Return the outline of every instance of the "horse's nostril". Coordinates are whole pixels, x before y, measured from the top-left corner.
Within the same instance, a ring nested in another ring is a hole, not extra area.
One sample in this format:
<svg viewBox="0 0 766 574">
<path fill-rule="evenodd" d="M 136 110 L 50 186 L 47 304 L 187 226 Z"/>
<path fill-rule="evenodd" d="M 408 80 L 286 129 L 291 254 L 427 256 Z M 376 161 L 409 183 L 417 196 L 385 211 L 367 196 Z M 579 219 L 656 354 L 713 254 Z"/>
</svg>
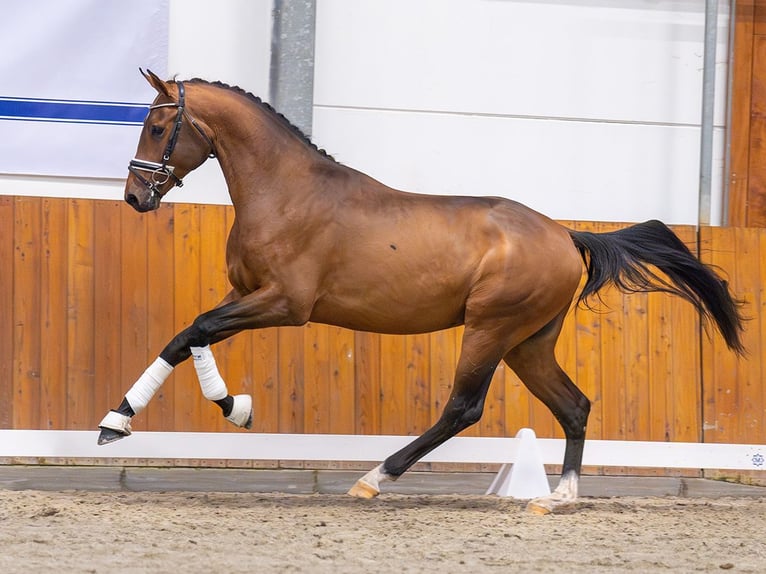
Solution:
<svg viewBox="0 0 766 574">
<path fill-rule="evenodd" d="M 137 196 L 131 193 L 127 195 L 125 199 L 128 204 L 135 208 L 138 206 L 139 202 Z"/>
</svg>

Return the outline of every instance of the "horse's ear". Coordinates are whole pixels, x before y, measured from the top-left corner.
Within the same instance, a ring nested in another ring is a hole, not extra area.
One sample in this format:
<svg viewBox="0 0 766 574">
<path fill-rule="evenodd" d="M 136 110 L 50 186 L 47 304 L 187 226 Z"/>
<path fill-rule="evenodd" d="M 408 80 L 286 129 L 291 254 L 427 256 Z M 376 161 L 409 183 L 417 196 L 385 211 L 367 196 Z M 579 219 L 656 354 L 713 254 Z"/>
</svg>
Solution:
<svg viewBox="0 0 766 574">
<path fill-rule="evenodd" d="M 143 69 L 139 68 L 140 71 L 150 85 L 151 85 L 156 89 L 158 93 L 163 94 L 166 96 L 170 97 L 169 91 L 165 82 L 162 80 L 150 70 L 146 69 L 146 73 Z"/>
</svg>

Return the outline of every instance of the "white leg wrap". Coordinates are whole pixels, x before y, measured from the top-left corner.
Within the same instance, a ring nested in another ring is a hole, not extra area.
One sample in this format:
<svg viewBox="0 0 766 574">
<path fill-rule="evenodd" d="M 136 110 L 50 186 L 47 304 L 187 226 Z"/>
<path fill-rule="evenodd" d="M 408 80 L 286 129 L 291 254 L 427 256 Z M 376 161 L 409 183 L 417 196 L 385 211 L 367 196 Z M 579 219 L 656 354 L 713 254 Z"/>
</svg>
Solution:
<svg viewBox="0 0 766 574">
<path fill-rule="evenodd" d="M 213 355 L 209 346 L 203 347 L 190 347 L 193 358 L 195 368 L 203 395 L 209 400 L 213 401 L 223 399 L 229 394 L 226 385 L 219 372 Z"/>
<path fill-rule="evenodd" d="M 146 370 L 124 396 L 136 414 L 145 408 L 150 400 L 159 388 L 173 371 L 173 367 L 159 356 Z"/>
</svg>

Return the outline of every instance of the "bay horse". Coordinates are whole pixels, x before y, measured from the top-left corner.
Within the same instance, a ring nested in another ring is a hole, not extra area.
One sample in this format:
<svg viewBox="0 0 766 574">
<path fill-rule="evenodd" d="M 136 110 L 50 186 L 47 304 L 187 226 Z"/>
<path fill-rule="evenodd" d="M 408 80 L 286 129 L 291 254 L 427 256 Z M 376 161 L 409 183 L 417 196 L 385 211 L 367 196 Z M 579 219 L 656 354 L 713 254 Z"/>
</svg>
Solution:
<svg viewBox="0 0 766 574">
<path fill-rule="evenodd" d="M 700 262 L 665 224 L 653 220 L 603 234 L 571 230 L 517 202 L 504 198 L 424 195 L 395 190 L 358 171 L 336 162 L 272 107 L 239 88 L 198 79 L 164 81 L 151 72 L 141 72 L 158 93 L 147 115 L 125 187 L 125 200 L 140 213 L 157 209 L 163 196 L 209 157 L 218 158 L 236 214 L 226 247 L 227 274 L 232 289 L 215 308 L 202 314 L 172 339 L 130 389 L 117 409 L 110 411 L 100 423 L 99 445 L 130 435 L 130 419 L 142 410 L 176 365 L 192 356 L 203 395 L 220 406 L 224 416 L 236 425 L 250 429 L 253 415 L 250 395 L 230 396 L 209 347 L 243 330 L 317 322 L 357 330 L 393 334 L 422 333 L 464 325 L 462 345 L 450 397 L 435 425 L 357 481 L 348 494 L 369 499 L 379 494 L 382 482 L 397 479 L 424 455 L 480 419 L 492 375 L 501 360 L 514 370 L 529 390 L 550 409 L 564 430 L 566 443 L 560 482 L 552 494 L 528 502 L 529 510 L 543 514 L 576 500 L 590 403 L 557 363 L 553 349 L 573 300 L 583 304 L 609 284 L 627 292 L 665 291 L 686 299 L 717 326 L 730 350 L 743 354 L 741 304 L 714 270 Z M 578 296 L 584 266 L 587 279 Z"/>
</svg>

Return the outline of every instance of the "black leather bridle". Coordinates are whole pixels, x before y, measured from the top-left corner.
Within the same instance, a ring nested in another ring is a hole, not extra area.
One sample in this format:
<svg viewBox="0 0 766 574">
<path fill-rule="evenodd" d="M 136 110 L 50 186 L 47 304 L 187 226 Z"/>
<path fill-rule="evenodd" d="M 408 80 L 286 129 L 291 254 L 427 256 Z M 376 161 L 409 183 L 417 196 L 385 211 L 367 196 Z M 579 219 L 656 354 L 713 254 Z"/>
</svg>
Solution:
<svg viewBox="0 0 766 574">
<path fill-rule="evenodd" d="M 170 158 L 175 148 L 185 116 L 205 141 L 210 149 L 208 156 L 213 159 L 216 155 L 214 146 L 210 138 L 185 109 L 185 90 L 183 82 L 176 80 L 180 101 L 153 105 L 149 107 L 149 115 L 155 109 L 167 107 L 177 107 L 177 112 L 171 134 L 162 157 L 162 162 L 160 163 L 135 158 L 129 162 L 129 170 L 150 192 L 152 197 L 161 196 L 159 187 L 165 184 L 168 180 L 172 180 L 174 186 L 183 187 L 183 181 L 174 174 L 175 167 L 169 164 Z M 150 179 L 145 178 L 142 172 L 150 172 Z"/>
</svg>

